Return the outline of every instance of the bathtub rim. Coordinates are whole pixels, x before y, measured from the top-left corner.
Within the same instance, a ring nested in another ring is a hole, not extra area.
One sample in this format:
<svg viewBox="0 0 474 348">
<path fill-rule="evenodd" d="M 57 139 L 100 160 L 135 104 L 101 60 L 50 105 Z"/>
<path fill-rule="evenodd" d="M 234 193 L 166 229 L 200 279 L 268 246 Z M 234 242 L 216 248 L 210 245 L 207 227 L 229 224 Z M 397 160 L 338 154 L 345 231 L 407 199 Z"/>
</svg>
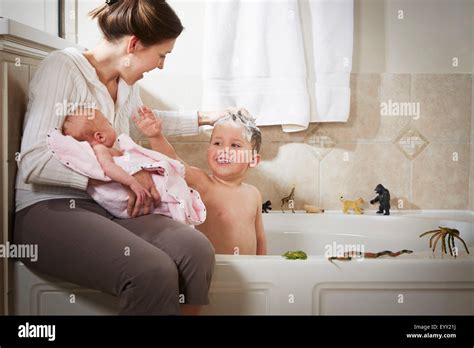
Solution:
<svg viewBox="0 0 474 348">
<path fill-rule="evenodd" d="M 380 214 L 376 214 L 376 209 L 371 210 L 365 210 L 364 214 L 359 215 L 352 212 L 345 214 L 340 210 L 327 210 L 323 213 L 307 213 L 303 210 L 295 210 L 295 213 L 289 212 L 282 213 L 280 210 L 273 210 L 267 213 L 262 213 L 263 216 L 279 215 L 286 216 L 298 215 L 319 216 L 329 215 L 332 216 L 353 216 L 359 218 L 367 217 L 371 218 L 392 219 L 397 217 L 418 218 L 431 219 L 450 220 L 460 222 L 467 222 L 474 223 L 474 211 L 468 210 L 418 210 L 420 209 L 412 210 L 394 210 L 390 212 L 391 216 L 385 216 Z"/>
</svg>

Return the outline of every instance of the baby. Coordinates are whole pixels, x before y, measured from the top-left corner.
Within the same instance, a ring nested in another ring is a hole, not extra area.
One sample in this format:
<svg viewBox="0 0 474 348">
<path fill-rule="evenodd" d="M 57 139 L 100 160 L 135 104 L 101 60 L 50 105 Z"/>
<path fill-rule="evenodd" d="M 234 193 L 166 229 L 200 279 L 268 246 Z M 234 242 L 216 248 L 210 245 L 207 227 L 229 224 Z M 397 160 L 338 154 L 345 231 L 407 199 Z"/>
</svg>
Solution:
<svg viewBox="0 0 474 348">
<path fill-rule="evenodd" d="M 214 246 L 217 254 L 229 254 L 266 255 L 266 242 L 261 215 L 262 203 L 261 195 L 257 188 L 243 182 L 248 170 L 258 165 L 260 161 L 261 134 L 253 119 L 246 110 L 241 109 L 230 113 L 215 123 L 207 153 L 207 162 L 212 174 L 210 176 L 202 169 L 191 166 L 180 159 L 185 167 L 185 179 L 188 185 L 198 191 L 207 209 L 207 217 L 205 222 L 196 227 L 207 236 Z M 174 159 L 178 159 L 174 149 L 163 135 L 161 131 L 161 122 L 149 108 L 143 108 L 138 117 L 132 118 L 140 131 L 148 137 L 153 150 L 160 152 Z"/>
<path fill-rule="evenodd" d="M 71 136 L 79 141 L 87 141 L 91 146 L 104 172 L 109 178 L 130 188 L 136 194 L 136 204 L 139 205 L 145 200 L 146 196 L 151 197 L 150 193 L 132 176 L 114 162 L 113 157 L 124 155 L 121 151 L 113 147 L 117 137 L 116 133 L 112 125 L 104 115 L 98 110 L 86 109 L 88 110 L 82 110 L 78 113 L 74 115 L 68 115 L 63 125 L 63 134 Z"/>
<path fill-rule="evenodd" d="M 190 188 L 185 181 L 185 169 L 182 163 L 161 153 L 144 148 L 135 143 L 128 135 L 122 134 L 117 137 L 115 131 L 104 115 L 98 110 L 85 109 L 78 111 L 73 115 L 68 115 L 63 125 L 62 134 L 56 129 L 50 132 L 47 139 L 48 146 L 55 158 L 72 169 L 95 180 L 102 181 L 103 184 L 88 185 L 87 191 L 92 198 L 112 215 L 119 218 L 129 218 L 133 211 L 140 212 L 146 209 L 140 205 L 147 197 L 154 198 L 155 203 L 159 199 L 159 203 L 153 206 L 151 213 L 160 214 L 189 225 L 197 225 L 203 223 L 206 218 L 206 209 L 198 191 Z M 154 185 L 148 191 L 132 176 L 143 170 L 148 172 Z M 136 194 L 137 198 L 131 202 L 128 187 Z M 114 148 L 115 142 L 120 150 Z"/>
</svg>

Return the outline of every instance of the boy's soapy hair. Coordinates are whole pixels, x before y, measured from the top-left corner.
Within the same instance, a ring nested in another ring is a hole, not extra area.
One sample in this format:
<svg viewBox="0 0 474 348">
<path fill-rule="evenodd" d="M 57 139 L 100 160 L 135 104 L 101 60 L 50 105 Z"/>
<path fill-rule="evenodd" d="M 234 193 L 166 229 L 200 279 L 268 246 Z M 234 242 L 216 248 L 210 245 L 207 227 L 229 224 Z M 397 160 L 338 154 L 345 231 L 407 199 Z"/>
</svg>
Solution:
<svg viewBox="0 0 474 348">
<path fill-rule="evenodd" d="M 214 127 L 220 124 L 229 124 L 235 127 L 243 128 L 246 138 L 252 145 L 252 150 L 256 151 L 256 153 L 259 153 L 261 147 L 262 139 L 261 132 L 256 125 L 254 118 L 246 109 L 243 108 L 229 111 L 228 111 L 227 115 L 221 118 L 215 122 Z"/>
</svg>

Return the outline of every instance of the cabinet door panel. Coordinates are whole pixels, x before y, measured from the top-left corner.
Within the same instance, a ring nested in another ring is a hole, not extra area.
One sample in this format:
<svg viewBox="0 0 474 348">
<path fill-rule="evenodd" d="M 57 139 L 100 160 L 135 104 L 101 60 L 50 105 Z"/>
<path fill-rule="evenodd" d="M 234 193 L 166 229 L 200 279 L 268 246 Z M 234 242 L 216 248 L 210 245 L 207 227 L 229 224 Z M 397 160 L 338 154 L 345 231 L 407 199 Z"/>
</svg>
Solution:
<svg viewBox="0 0 474 348">
<path fill-rule="evenodd" d="M 7 107 L 8 111 L 6 128 L 8 137 L 7 154 L 8 182 L 8 220 L 9 218 L 8 226 L 9 236 L 11 236 L 13 226 L 14 200 L 14 189 L 17 166 L 16 155 L 20 150 L 21 137 L 23 121 L 27 105 L 27 97 L 29 82 L 29 66 L 24 64 L 18 66 L 13 63 L 7 63 L 7 82 L 8 86 L 7 101 Z"/>
</svg>

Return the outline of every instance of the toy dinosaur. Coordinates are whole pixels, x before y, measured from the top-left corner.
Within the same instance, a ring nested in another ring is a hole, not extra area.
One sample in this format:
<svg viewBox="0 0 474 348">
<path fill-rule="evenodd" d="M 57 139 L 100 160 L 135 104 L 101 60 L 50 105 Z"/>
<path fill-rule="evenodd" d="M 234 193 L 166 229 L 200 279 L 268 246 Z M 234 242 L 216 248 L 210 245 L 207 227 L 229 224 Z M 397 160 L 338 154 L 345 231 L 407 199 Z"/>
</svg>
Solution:
<svg viewBox="0 0 474 348">
<path fill-rule="evenodd" d="M 344 215 L 345 213 L 346 215 L 351 208 L 356 214 L 363 214 L 364 210 L 362 207 L 363 203 L 364 205 L 364 201 L 361 197 L 356 200 L 345 200 L 343 196 L 341 194 L 340 199 L 343 204 L 343 208 L 342 208 Z"/>
<path fill-rule="evenodd" d="M 294 206 L 294 198 L 295 186 L 293 186 L 291 191 L 289 195 L 281 199 L 281 209 L 284 214 L 285 212 L 283 208 L 285 204 L 288 204 L 289 208 L 291 209 L 293 213 L 295 213 Z"/>
</svg>

